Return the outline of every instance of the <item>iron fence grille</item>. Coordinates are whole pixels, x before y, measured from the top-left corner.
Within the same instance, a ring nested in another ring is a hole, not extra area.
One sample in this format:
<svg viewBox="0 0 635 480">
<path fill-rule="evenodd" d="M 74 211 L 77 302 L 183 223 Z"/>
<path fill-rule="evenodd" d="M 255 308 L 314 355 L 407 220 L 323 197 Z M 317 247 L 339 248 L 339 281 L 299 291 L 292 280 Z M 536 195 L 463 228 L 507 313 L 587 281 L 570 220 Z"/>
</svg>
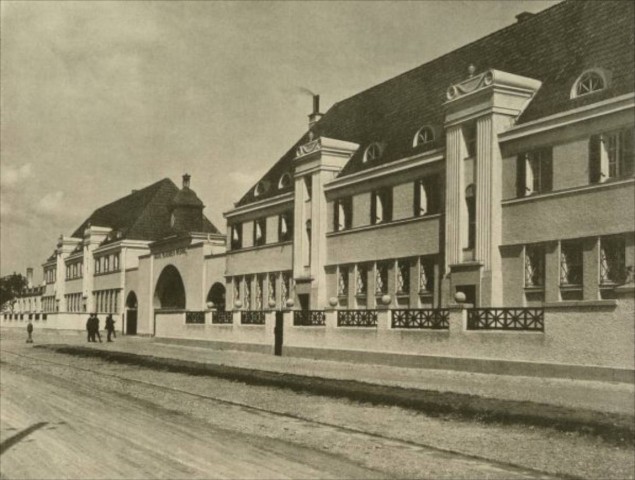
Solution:
<svg viewBox="0 0 635 480">
<path fill-rule="evenodd" d="M 233 311 L 212 311 L 212 324 L 233 324 Z"/>
<path fill-rule="evenodd" d="M 203 311 L 188 311 L 186 312 L 186 316 L 185 323 L 188 324 L 204 324 L 205 322 L 205 312 Z"/>
<path fill-rule="evenodd" d="M 338 310 L 337 314 L 338 326 L 341 327 L 377 327 L 377 310 Z"/>
<path fill-rule="evenodd" d="M 294 318 L 293 316 L 294 321 L 293 322 L 294 326 L 325 326 L 326 323 L 325 318 L 325 312 L 320 310 L 296 310 L 293 312 Z"/>
<path fill-rule="evenodd" d="M 241 324 L 260 325 L 265 325 L 265 311 L 246 310 L 241 312 Z"/>
<path fill-rule="evenodd" d="M 468 330 L 503 330 L 526 331 L 544 331 L 544 309 L 512 308 L 475 308 L 468 310 L 468 315 L 467 326 Z"/>
<path fill-rule="evenodd" d="M 449 309 L 405 309 L 401 310 L 392 310 L 392 328 L 417 329 L 449 329 Z"/>
</svg>

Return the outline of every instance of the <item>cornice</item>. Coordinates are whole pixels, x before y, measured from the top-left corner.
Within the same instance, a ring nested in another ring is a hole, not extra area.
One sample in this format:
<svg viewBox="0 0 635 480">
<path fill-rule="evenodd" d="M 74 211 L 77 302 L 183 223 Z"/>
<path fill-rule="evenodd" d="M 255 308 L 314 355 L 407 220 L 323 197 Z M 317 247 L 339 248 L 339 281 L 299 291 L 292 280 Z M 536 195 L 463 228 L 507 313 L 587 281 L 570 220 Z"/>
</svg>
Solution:
<svg viewBox="0 0 635 480">
<path fill-rule="evenodd" d="M 236 208 L 227 212 L 223 213 L 224 218 L 229 218 L 241 215 L 247 213 L 270 207 L 275 206 L 289 202 L 293 202 L 294 198 L 294 192 L 289 192 L 277 196 L 247 204 Z"/>
<path fill-rule="evenodd" d="M 552 115 L 526 123 L 515 126 L 503 132 L 499 133 L 498 138 L 500 143 L 502 143 L 570 125 L 590 119 L 620 112 L 631 108 L 635 108 L 635 93 L 630 93 L 599 102 Z"/>
<path fill-rule="evenodd" d="M 339 178 L 333 180 L 324 186 L 325 192 L 348 186 L 389 175 L 408 170 L 443 160 L 445 149 L 439 148 L 399 160 L 388 164 L 382 165 Z"/>
<path fill-rule="evenodd" d="M 629 178 L 588 185 L 574 187 L 546 193 L 532 195 L 525 197 L 516 198 L 504 200 L 501 203 L 503 207 L 524 203 L 543 200 L 592 191 L 602 190 L 606 189 L 617 188 L 624 185 L 635 184 L 635 178 L 631 177 Z"/>
</svg>

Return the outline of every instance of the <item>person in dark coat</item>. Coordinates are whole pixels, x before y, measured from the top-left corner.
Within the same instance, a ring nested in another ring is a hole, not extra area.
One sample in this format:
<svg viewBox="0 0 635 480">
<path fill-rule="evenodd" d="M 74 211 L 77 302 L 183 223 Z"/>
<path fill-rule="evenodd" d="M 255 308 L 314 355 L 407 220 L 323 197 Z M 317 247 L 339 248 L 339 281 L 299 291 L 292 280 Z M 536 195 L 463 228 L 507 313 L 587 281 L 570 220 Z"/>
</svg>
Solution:
<svg viewBox="0 0 635 480">
<path fill-rule="evenodd" d="M 33 343 L 32 332 L 33 334 L 33 325 L 31 321 L 29 320 L 27 327 L 27 331 L 28 337 L 26 341 L 26 343 Z"/>
<path fill-rule="evenodd" d="M 112 342 L 111 336 L 115 338 L 116 338 L 115 329 L 115 321 L 112 316 L 112 314 L 109 314 L 106 319 L 105 322 L 105 328 L 107 332 L 107 342 Z"/>
<path fill-rule="evenodd" d="M 93 323 L 93 342 L 96 342 L 95 337 L 97 337 L 98 338 L 100 343 L 102 343 L 102 339 L 99 330 L 99 318 L 98 318 L 96 313 L 94 314 Z"/>
<path fill-rule="evenodd" d="M 93 314 L 90 314 L 87 320 L 86 324 L 87 336 L 87 340 L 88 342 L 92 342 L 94 341 L 93 328 Z"/>
</svg>

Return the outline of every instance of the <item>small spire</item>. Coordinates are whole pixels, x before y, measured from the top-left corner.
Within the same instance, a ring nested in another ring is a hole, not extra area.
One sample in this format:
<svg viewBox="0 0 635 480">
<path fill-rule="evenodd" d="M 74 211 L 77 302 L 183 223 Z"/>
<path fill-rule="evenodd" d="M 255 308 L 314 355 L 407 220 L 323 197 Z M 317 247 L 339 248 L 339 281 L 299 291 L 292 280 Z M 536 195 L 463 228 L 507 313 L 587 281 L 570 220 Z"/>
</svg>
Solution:
<svg viewBox="0 0 635 480">
<path fill-rule="evenodd" d="M 188 173 L 184 174 L 182 178 L 183 180 L 183 188 L 189 188 L 190 186 L 190 179 L 191 177 Z"/>
</svg>

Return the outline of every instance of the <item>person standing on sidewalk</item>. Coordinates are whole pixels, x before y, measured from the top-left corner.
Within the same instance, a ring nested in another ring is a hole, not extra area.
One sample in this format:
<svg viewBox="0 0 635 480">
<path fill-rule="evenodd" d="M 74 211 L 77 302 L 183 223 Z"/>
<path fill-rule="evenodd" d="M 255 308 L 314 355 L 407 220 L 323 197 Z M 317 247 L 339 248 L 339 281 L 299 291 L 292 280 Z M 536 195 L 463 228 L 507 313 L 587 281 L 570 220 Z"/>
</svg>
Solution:
<svg viewBox="0 0 635 480">
<path fill-rule="evenodd" d="M 96 342 L 95 337 L 99 338 L 99 343 L 102 343 L 102 339 L 99 330 L 99 318 L 98 318 L 96 313 L 95 312 L 93 319 L 93 342 Z"/>
<path fill-rule="evenodd" d="M 27 343 L 33 343 L 32 333 L 34 328 L 32 323 L 29 319 L 27 326 L 27 332 L 28 336 L 26 342 Z"/>
<path fill-rule="evenodd" d="M 112 314 L 108 314 L 108 315 L 105 321 L 105 328 L 107 332 L 107 342 L 112 342 L 111 336 L 115 338 L 116 338 L 115 329 L 115 321 L 112 316 Z"/>
<path fill-rule="evenodd" d="M 87 337 L 87 341 L 90 342 L 94 342 L 93 327 L 93 314 L 90 314 L 86 323 Z"/>
</svg>

